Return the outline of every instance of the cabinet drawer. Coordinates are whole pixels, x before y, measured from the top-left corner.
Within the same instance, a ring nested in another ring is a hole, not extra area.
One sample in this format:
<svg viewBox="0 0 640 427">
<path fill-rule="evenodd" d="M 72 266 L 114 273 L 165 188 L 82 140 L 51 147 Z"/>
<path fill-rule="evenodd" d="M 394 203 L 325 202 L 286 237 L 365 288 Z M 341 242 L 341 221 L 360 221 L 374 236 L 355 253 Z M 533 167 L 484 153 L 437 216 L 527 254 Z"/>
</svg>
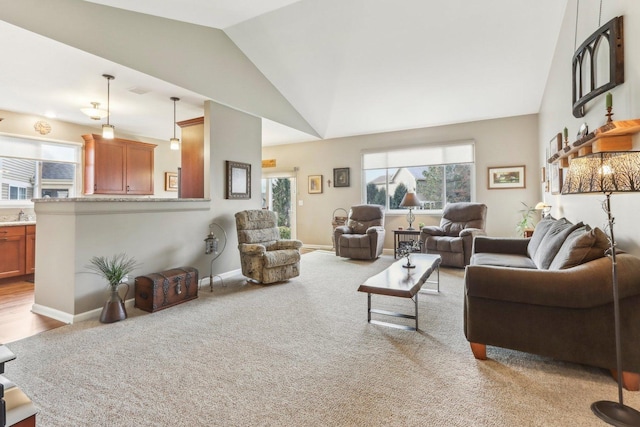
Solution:
<svg viewBox="0 0 640 427">
<path fill-rule="evenodd" d="M 10 227 L 0 227 L 0 239 L 7 237 L 14 236 L 21 236 L 25 235 L 25 226 L 14 226 Z"/>
</svg>

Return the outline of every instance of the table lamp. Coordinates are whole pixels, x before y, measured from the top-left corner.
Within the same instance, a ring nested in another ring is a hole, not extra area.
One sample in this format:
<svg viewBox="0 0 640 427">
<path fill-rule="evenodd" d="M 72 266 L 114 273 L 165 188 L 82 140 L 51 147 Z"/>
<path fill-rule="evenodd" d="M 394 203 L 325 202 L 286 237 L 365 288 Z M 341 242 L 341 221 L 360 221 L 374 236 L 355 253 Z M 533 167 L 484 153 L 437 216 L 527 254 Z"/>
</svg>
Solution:
<svg viewBox="0 0 640 427">
<path fill-rule="evenodd" d="M 412 214 L 412 209 L 417 207 L 421 207 L 422 203 L 418 198 L 415 192 L 407 192 L 404 196 L 399 206 L 404 208 L 408 208 L 409 212 L 407 216 L 407 219 L 409 223 L 407 230 L 414 230 L 412 224 L 415 219 L 413 212 Z"/>
<path fill-rule="evenodd" d="M 548 205 L 544 202 L 538 202 L 535 207 L 534 209 L 537 210 L 541 210 L 542 212 L 542 218 L 544 218 L 549 215 L 550 210 L 552 206 L 550 205 Z"/>
</svg>

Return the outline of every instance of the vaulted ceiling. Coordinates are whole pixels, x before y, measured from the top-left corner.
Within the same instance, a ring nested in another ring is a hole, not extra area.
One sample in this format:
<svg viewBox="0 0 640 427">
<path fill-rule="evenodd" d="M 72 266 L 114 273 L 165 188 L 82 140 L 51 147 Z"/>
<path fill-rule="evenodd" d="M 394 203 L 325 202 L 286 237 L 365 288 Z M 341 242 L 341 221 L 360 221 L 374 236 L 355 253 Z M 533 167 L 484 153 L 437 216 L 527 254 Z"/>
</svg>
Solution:
<svg viewBox="0 0 640 427">
<path fill-rule="evenodd" d="M 534 113 L 538 112 L 567 0 L 486 0 L 482 1 L 456 0 L 441 1 L 429 0 L 299 0 L 92 0 L 97 4 L 204 26 L 221 29 L 316 132 L 302 132 L 273 120 L 263 120 L 263 143 L 267 145 L 330 138 L 432 126 Z M 0 7 L 0 36 L 4 66 L 0 72 L 0 109 L 42 115 L 53 111 L 61 120 L 90 125 L 99 125 L 78 111 L 92 102 L 106 102 L 106 81 L 100 76 L 107 70 L 117 70 L 117 79 L 112 84 L 112 117 L 122 132 L 162 139 L 170 138 L 173 107 L 168 96 L 179 96 L 178 121 L 202 115 L 204 100 L 216 98 L 177 85 L 4 22 Z M 171 66 L 172 58 L 166 58 L 167 66 Z"/>
</svg>

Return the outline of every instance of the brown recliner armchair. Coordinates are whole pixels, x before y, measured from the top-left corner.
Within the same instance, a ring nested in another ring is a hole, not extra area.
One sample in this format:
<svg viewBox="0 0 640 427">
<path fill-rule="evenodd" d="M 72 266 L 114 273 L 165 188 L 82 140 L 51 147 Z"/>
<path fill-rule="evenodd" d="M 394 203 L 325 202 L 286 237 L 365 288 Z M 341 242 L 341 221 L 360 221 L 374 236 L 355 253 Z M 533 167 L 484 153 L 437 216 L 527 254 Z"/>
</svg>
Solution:
<svg viewBox="0 0 640 427">
<path fill-rule="evenodd" d="M 336 255 L 348 258 L 369 260 L 378 258 L 382 253 L 385 234 L 384 225 L 384 221 L 385 215 L 383 206 L 377 205 L 362 204 L 351 207 L 346 225 L 337 227 L 334 231 L 335 245 Z"/>
<path fill-rule="evenodd" d="M 277 217 L 275 212 L 267 210 L 245 210 L 235 214 L 236 226 L 238 238 L 238 248 L 240 252 L 242 275 L 261 283 L 266 284 L 283 281 L 300 275 L 300 249 L 302 242 L 298 240 L 280 239 L 280 232 L 277 226 Z"/>
<path fill-rule="evenodd" d="M 442 259 L 441 265 L 462 268 L 469 264 L 472 252 L 473 240 L 477 235 L 486 235 L 485 228 L 487 206 L 480 203 L 461 202 L 457 203 L 450 203 L 445 206 L 439 226 L 426 226 L 421 229 L 420 238 L 422 245 L 422 253 L 439 254 Z"/>
</svg>

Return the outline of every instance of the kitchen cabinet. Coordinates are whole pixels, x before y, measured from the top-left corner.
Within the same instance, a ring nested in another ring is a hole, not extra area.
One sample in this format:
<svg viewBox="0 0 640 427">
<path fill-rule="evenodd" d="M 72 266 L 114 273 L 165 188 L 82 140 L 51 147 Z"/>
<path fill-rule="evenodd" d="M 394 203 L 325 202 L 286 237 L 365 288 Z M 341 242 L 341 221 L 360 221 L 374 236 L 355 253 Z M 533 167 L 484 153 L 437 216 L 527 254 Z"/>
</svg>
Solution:
<svg viewBox="0 0 640 427">
<path fill-rule="evenodd" d="M 26 226 L 6 226 L 0 228 L 0 279 L 9 277 L 18 276 L 26 274 L 27 255 L 26 250 L 27 243 Z M 35 240 L 35 227 L 34 225 L 33 235 Z"/>
<path fill-rule="evenodd" d="M 154 195 L 154 150 L 156 145 L 147 143 L 116 138 L 112 139 L 103 139 L 99 134 L 82 135 L 85 141 L 84 154 L 84 194 L 115 194 L 138 195 Z"/>
<path fill-rule="evenodd" d="M 184 198 L 204 198 L 204 117 L 199 117 L 194 119 L 178 122 L 178 124 L 181 128 L 181 165 L 179 185 L 179 197 Z"/>
<path fill-rule="evenodd" d="M 35 252 L 36 230 L 36 225 L 27 225 L 25 229 L 26 229 L 26 243 L 25 274 L 31 274 L 35 273 Z"/>
</svg>

